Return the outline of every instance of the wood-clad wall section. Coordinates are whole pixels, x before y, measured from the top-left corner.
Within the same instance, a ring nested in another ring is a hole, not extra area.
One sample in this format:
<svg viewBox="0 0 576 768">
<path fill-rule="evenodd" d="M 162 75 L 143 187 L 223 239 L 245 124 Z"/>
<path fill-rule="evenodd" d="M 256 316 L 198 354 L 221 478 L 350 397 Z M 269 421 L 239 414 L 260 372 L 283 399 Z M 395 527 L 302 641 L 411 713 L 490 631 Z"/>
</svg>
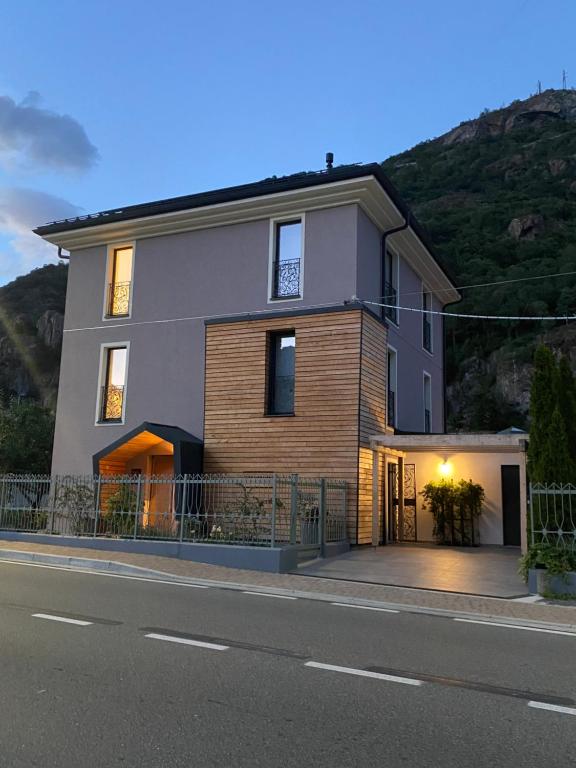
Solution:
<svg viewBox="0 0 576 768">
<path fill-rule="evenodd" d="M 385 432 L 386 424 L 387 364 L 387 328 L 365 311 L 362 320 L 360 402 L 358 496 L 358 544 L 372 544 L 373 533 L 372 482 L 372 451 L 370 447 L 370 436 Z M 378 492 L 381 511 L 382 501 Z"/>
<path fill-rule="evenodd" d="M 338 478 L 348 481 L 348 514 L 350 539 L 355 542 L 357 501 L 359 408 L 362 311 L 358 309 L 296 316 L 210 324 L 206 327 L 204 471 L 227 473 L 272 472 Z M 269 332 L 293 329 L 296 335 L 295 371 L 295 414 L 291 416 L 266 416 L 267 392 L 267 344 Z"/>
</svg>

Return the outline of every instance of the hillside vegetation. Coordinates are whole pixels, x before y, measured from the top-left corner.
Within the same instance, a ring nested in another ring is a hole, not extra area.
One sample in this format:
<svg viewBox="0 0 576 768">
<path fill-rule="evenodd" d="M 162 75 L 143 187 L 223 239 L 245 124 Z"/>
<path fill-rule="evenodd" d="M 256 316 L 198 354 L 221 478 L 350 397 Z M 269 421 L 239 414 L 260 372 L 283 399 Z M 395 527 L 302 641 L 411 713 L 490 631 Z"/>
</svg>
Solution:
<svg viewBox="0 0 576 768">
<path fill-rule="evenodd" d="M 385 161 L 383 167 L 429 231 L 437 251 L 460 287 L 576 270 L 576 92 L 550 90 L 462 124 L 450 132 Z M 538 338 L 569 353 L 573 368 L 576 364 L 576 350 L 572 326 L 541 322 L 448 320 L 447 326 L 449 426 L 459 429 L 493 429 L 526 423 L 531 362 Z M 463 301 L 451 310 L 464 313 L 507 315 L 539 315 L 576 314 L 576 275 L 463 290 Z"/>
</svg>

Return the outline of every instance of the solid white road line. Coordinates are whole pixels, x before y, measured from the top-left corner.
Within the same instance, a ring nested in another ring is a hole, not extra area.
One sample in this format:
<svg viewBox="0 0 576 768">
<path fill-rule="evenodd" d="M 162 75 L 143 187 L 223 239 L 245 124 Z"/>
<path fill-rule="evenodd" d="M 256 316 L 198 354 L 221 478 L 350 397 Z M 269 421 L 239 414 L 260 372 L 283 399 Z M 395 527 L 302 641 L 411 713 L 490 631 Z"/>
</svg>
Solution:
<svg viewBox="0 0 576 768">
<path fill-rule="evenodd" d="M 93 622 L 54 615 L 47 614 L 41 613 L 38 613 L 31 615 L 35 618 L 39 618 L 59 622 L 71 624 L 79 626 L 88 626 L 93 624 Z"/>
<path fill-rule="evenodd" d="M 70 566 L 58 565 L 53 565 L 0 558 L 0 566 L 4 564 L 19 565 L 29 567 L 43 568 L 52 570 L 56 570 L 95 576 L 101 576 L 122 579 L 148 582 L 200 589 L 210 589 L 210 586 L 190 583 L 158 579 L 151 577 L 134 576 L 130 575 L 111 573 L 103 571 L 92 570 Z"/>
<path fill-rule="evenodd" d="M 556 705 L 535 701 L 529 701 L 527 706 L 534 708 L 547 710 L 558 713 L 572 715 L 576 716 L 576 708 L 573 708 Z"/>
<path fill-rule="evenodd" d="M 155 633 L 145 634 L 146 638 L 159 640 L 176 643 L 194 646 L 208 649 L 221 651 L 228 650 L 228 646 L 216 644 L 185 638 L 160 634 Z"/>
<path fill-rule="evenodd" d="M 247 591 L 241 592 L 244 594 L 262 597 L 269 597 L 278 599 L 293 600 L 297 600 L 298 598 L 291 596 L 282 595 L 267 593 Z"/>
<path fill-rule="evenodd" d="M 401 612 L 398 610 L 367 606 L 350 604 L 334 602 L 330 605 L 341 607 L 360 609 L 371 611 L 383 612 L 396 614 Z"/>
<path fill-rule="evenodd" d="M 494 622 L 461 618 L 454 618 L 453 620 L 457 622 L 468 623 L 512 629 L 560 635 L 576 638 L 576 633 L 564 631 L 520 625 Z"/>
<path fill-rule="evenodd" d="M 425 683 L 420 680 L 373 672 L 352 668 L 320 663 L 312 661 L 305 663 L 305 666 L 324 670 L 338 672 L 346 674 L 404 684 L 414 686 L 420 686 Z"/>
</svg>

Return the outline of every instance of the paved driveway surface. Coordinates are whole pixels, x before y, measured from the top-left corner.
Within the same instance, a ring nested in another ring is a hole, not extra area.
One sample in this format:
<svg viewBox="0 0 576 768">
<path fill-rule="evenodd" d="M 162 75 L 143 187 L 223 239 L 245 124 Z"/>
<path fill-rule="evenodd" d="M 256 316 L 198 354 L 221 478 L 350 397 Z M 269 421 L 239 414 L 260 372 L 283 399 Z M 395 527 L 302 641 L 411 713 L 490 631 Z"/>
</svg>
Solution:
<svg viewBox="0 0 576 768">
<path fill-rule="evenodd" d="M 297 572 L 303 575 L 406 587 L 419 588 L 506 598 L 527 595 L 527 587 L 517 573 L 520 550 L 516 548 L 500 547 L 461 548 L 432 545 L 410 545 L 398 544 L 375 548 L 371 547 L 357 548 L 346 554 L 301 566 Z"/>
</svg>

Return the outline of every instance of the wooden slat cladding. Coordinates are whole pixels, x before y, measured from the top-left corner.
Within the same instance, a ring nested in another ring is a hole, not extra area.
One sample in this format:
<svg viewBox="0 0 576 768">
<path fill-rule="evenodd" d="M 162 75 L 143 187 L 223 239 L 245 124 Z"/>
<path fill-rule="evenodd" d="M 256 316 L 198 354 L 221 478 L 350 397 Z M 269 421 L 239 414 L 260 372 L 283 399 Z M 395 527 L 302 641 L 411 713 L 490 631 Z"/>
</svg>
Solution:
<svg viewBox="0 0 576 768">
<path fill-rule="evenodd" d="M 369 442 L 372 435 L 384 432 L 386 427 L 386 402 L 387 342 L 387 328 L 367 313 L 364 313 L 362 322 L 360 402 L 358 476 L 358 544 L 372 543 L 372 453 Z"/>
<path fill-rule="evenodd" d="M 345 311 L 227 323 L 209 324 L 206 329 L 206 358 L 204 468 L 206 472 L 273 472 L 342 478 L 349 482 L 348 512 L 350 536 L 355 539 L 357 500 L 359 401 L 362 310 Z M 265 415 L 267 384 L 267 343 L 270 332 L 294 329 L 296 336 L 295 378 L 295 416 L 269 416 Z"/>
</svg>

